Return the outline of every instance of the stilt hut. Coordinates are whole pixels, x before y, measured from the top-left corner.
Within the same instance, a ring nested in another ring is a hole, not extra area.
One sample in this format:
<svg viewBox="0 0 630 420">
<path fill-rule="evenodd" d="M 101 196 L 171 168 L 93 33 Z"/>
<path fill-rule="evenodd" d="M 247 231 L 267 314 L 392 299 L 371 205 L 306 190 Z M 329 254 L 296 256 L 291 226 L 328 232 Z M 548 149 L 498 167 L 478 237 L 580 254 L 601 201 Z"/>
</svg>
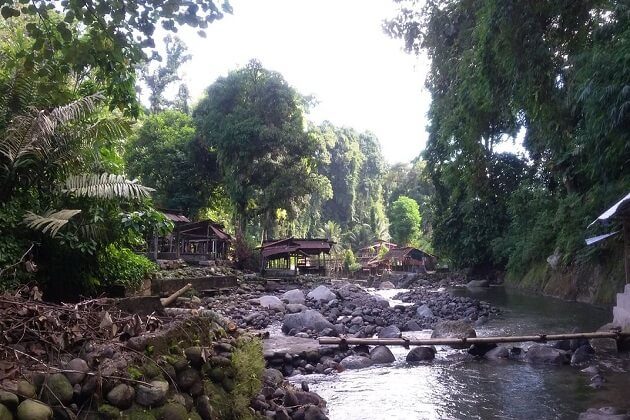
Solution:
<svg viewBox="0 0 630 420">
<path fill-rule="evenodd" d="M 390 250 L 384 255 L 380 261 L 386 265 L 391 271 L 396 271 L 418 273 L 423 273 L 435 270 L 437 257 L 424 251 L 411 247 L 404 247 Z"/>
<path fill-rule="evenodd" d="M 261 270 L 263 274 L 283 277 L 309 273 L 324 275 L 326 274 L 326 257 L 330 254 L 331 246 L 335 243 L 327 239 L 310 239 L 288 238 L 286 239 L 271 241 L 265 241 L 260 248 L 261 254 Z"/>
</svg>

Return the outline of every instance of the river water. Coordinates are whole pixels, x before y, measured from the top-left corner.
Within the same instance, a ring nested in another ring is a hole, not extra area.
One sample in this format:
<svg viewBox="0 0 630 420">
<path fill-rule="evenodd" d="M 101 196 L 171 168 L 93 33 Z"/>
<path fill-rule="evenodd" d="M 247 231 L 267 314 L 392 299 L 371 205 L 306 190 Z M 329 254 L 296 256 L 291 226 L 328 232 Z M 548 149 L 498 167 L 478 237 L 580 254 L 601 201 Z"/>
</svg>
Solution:
<svg viewBox="0 0 630 420">
<path fill-rule="evenodd" d="M 590 375 L 570 366 L 540 366 L 514 361 L 462 360 L 462 353 L 440 346 L 434 362 L 410 367 L 405 361 L 407 349 L 391 346 L 397 361 L 390 365 L 345 371 L 334 375 L 312 375 L 293 377 L 296 382 L 307 381 L 311 390 L 321 395 L 328 403 L 329 417 L 334 420 L 377 419 L 574 419 L 589 407 L 614 406 L 630 410 L 630 362 L 628 355 L 599 359 L 598 363 L 607 381 L 602 389 L 596 390 L 589 387 Z M 502 310 L 502 314 L 480 327 L 476 327 L 478 336 L 569 332 L 576 328 L 581 331 L 594 331 L 611 319 L 610 309 L 539 296 L 533 296 L 500 287 L 479 290 L 455 289 L 451 293 L 473 297 L 489 302 Z M 413 333 L 419 337 L 431 336 L 429 331 Z M 397 291 L 387 291 L 385 297 L 391 298 Z"/>
</svg>

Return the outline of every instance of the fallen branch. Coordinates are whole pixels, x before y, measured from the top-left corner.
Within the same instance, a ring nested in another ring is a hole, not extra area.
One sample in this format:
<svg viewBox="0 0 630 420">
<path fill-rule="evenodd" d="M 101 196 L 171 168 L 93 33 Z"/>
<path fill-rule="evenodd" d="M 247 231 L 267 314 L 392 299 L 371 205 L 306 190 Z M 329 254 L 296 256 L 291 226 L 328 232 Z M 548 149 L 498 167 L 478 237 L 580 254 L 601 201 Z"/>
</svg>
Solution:
<svg viewBox="0 0 630 420">
<path fill-rule="evenodd" d="M 28 255 L 35 245 L 35 243 L 31 243 L 31 245 L 28 249 L 21 257 L 17 262 L 4 268 L 0 270 L 0 277 L 8 270 L 22 263 L 25 257 Z"/>
</svg>

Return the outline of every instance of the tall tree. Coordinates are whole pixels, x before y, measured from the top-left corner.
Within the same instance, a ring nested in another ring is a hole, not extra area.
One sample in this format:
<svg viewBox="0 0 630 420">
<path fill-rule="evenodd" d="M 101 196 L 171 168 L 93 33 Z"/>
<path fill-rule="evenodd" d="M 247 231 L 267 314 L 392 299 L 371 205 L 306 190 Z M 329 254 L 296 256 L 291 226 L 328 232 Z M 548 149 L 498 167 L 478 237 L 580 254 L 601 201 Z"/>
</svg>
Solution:
<svg viewBox="0 0 630 420">
<path fill-rule="evenodd" d="M 418 204 L 411 198 L 404 196 L 400 196 L 392 205 L 390 209 L 390 233 L 393 239 L 397 244 L 405 246 L 410 244 L 418 238 L 420 231 L 421 217 Z"/>
<path fill-rule="evenodd" d="M 219 79 L 207 89 L 206 94 L 192 114 L 201 140 L 212 150 L 216 151 L 226 190 L 234 205 L 237 218 L 237 229 L 242 230 L 248 221 L 257 216 L 261 218 L 262 235 L 263 239 L 275 223 L 276 210 L 280 208 L 292 213 L 293 204 L 301 198 L 317 191 L 330 191 L 330 185 L 327 179 L 316 172 L 316 159 L 323 151 L 320 144 L 307 133 L 304 112 L 308 105 L 307 100 L 288 84 L 280 74 L 266 69 L 257 61 L 251 61 L 248 65 Z"/>
</svg>

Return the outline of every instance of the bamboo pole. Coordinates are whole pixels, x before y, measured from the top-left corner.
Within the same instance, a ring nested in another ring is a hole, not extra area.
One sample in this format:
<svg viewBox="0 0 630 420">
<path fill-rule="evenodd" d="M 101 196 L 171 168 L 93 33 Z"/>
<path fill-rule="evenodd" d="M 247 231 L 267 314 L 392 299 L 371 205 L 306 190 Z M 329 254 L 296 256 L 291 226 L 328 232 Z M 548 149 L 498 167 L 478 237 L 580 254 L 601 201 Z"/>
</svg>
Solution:
<svg viewBox="0 0 630 420">
<path fill-rule="evenodd" d="M 165 298 L 160 299 L 161 303 L 163 307 L 166 307 L 173 303 L 177 298 L 192 288 L 192 284 L 188 282 L 185 286 L 171 294 L 171 295 Z"/>
<path fill-rule="evenodd" d="M 407 347 L 411 345 L 462 345 L 504 343 L 529 342 L 540 342 L 555 341 L 571 339 L 578 339 L 611 338 L 617 340 L 624 338 L 630 337 L 630 333 L 616 332 L 612 331 L 610 332 L 576 333 L 560 334 L 547 334 L 516 336 L 505 336 L 462 338 L 430 338 L 426 339 L 404 338 L 358 338 L 350 337 L 346 338 L 332 337 L 319 337 L 319 345 L 398 345 Z"/>
</svg>

